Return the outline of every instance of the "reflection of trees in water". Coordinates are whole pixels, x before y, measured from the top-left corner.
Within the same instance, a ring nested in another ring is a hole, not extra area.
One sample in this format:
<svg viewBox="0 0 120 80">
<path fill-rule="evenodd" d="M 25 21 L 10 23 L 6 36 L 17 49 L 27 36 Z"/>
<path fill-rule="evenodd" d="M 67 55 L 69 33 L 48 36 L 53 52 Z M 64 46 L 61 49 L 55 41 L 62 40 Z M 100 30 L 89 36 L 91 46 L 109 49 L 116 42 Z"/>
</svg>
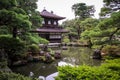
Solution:
<svg viewBox="0 0 120 80">
<path fill-rule="evenodd" d="M 37 77 L 41 75 L 44 76 L 50 75 L 52 73 L 57 72 L 57 70 L 56 65 L 58 64 L 54 64 L 57 62 L 53 62 L 52 64 L 46 64 L 38 62 L 34 63 L 30 63 L 27 65 L 14 68 L 12 70 L 16 72 L 17 73 L 24 74 L 22 75 L 29 76 L 29 73 L 32 71 L 33 72 L 35 77 Z"/>
<path fill-rule="evenodd" d="M 92 50 L 88 48 L 84 47 L 72 47 L 67 50 L 63 51 L 63 53 L 64 59 L 62 59 L 66 62 L 70 63 L 74 65 L 74 64 L 79 65 L 85 64 L 88 65 L 95 65 L 99 64 L 99 62 L 95 62 L 95 60 L 94 60 L 91 58 L 90 58 L 92 54 Z"/>
<path fill-rule="evenodd" d="M 77 53 L 76 58 L 76 62 L 77 60 L 76 64 L 81 64 L 79 65 L 84 64 L 89 64 L 90 62 L 90 58 L 91 50 L 90 50 L 87 48 L 80 48 Z"/>
</svg>

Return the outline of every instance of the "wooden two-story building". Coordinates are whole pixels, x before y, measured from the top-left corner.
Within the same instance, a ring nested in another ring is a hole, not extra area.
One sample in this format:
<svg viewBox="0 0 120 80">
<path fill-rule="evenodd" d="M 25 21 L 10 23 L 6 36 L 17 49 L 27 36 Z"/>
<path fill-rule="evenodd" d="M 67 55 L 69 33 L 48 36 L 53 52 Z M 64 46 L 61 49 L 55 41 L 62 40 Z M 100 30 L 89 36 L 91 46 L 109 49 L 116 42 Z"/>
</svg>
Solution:
<svg viewBox="0 0 120 80">
<path fill-rule="evenodd" d="M 42 26 L 39 28 L 31 32 L 37 32 L 40 36 L 41 37 L 42 37 L 48 40 L 49 41 L 51 42 L 49 43 L 61 43 L 62 39 L 62 35 L 63 33 L 67 33 L 68 31 L 64 29 L 62 28 L 64 27 L 59 26 L 59 25 L 58 21 L 66 18 L 64 17 L 62 17 L 57 15 L 52 12 L 54 11 L 48 12 L 45 8 L 41 13 L 40 11 L 40 15 L 43 19 Z"/>
</svg>

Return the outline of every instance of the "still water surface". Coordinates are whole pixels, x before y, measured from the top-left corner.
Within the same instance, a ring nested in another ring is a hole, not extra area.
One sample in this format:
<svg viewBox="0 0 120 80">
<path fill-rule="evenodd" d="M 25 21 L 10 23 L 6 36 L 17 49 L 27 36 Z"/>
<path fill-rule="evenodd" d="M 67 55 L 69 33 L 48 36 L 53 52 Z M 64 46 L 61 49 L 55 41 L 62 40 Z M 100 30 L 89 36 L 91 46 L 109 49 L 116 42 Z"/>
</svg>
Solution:
<svg viewBox="0 0 120 80">
<path fill-rule="evenodd" d="M 91 56 L 93 52 L 91 49 L 84 47 L 68 47 L 68 48 L 67 50 L 63 50 L 61 51 L 62 53 L 62 59 L 56 60 L 50 64 L 40 63 L 42 62 L 32 63 L 28 63 L 27 65 L 18 67 L 14 67 L 12 70 L 17 73 L 23 74 L 24 75 L 29 76 L 30 72 L 32 71 L 34 73 L 35 77 L 41 76 L 45 76 L 45 77 L 53 73 L 57 72 L 57 66 L 60 65 L 68 64 L 75 65 L 82 65 L 84 64 L 92 66 L 98 66 L 102 63 L 101 62 L 100 60 L 95 60 L 91 58 Z"/>
</svg>

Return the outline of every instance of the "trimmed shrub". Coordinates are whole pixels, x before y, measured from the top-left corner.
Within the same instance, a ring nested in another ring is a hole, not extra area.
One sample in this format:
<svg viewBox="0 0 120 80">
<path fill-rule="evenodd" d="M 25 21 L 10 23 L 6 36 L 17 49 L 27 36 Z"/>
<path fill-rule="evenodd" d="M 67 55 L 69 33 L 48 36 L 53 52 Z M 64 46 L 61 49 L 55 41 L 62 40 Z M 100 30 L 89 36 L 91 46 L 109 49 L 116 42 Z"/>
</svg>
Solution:
<svg viewBox="0 0 120 80">
<path fill-rule="evenodd" d="M 33 45 L 29 45 L 28 48 L 28 52 L 29 52 L 33 55 L 37 55 L 40 51 L 39 46 L 35 44 L 31 44 Z"/>
<path fill-rule="evenodd" d="M 107 62 L 103 64 L 99 67 L 92 67 L 84 65 L 82 66 L 76 66 L 74 67 L 70 66 L 58 67 L 59 74 L 56 78 L 56 80 L 119 80 L 120 78 L 120 63 L 119 65 L 120 59 L 114 59 L 116 60 L 105 61 Z"/>
</svg>

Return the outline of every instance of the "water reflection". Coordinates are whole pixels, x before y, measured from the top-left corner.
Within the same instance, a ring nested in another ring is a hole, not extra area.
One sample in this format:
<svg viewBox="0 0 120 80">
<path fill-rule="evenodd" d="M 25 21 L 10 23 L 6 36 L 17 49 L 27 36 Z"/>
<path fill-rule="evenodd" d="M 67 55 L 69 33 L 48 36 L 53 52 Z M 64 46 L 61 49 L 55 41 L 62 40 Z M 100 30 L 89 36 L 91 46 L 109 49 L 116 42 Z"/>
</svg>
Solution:
<svg viewBox="0 0 120 80">
<path fill-rule="evenodd" d="M 41 63 L 41 62 L 34 63 L 30 63 L 24 66 L 18 67 L 14 67 L 12 70 L 17 73 L 20 73 L 24 75 L 29 76 L 29 73 L 32 71 L 33 72 L 35 77 L 44 76 L 46 77 L 47 76 L 53 73 L 57 72 L 57 67 L 59 62 L 59 66 L 61 61 L 62 63 L 66 64 L 77 65 L 81 65 L 86 64 L 92 66 L 96 65 L 94 66 L 99 66 L 101 62 L 100 60 L 93 60 L 91 57 L 92 53 L 93 53 L 91 49 L 83 47 L 69 47 L 68 50 L 62 50 L 62 59 L 58 60 L 55 61 L 50 64 Z"/>
<path fill-rule="evenodd" d="M 22 74 L 26 76 L 29 76 L 30 72 L 33 72 L 35 77 L 41 76 L 45 76 L 45 77 L 50 74 L 56 72 L 57 72 L 57 67 L 56 69 L 57 64 L 57 60 L 56 62 L 53 62 L 52 64 L 38 63 L 40 62 L 34 63 L 28 63 L 27 65 L 18 67 L 15 67 L 12 69 L 14 72 Z"/>
<path fill-rule="evenodd" d="M 87 64 L 85 65 L 95 66 L 93 65 L 98 66 L 100 65 L 100 60 L 95 60 L 91 58 L 91 57 L 93 53 L 94 52 L 90 49 L 86 47 L 72 47 L 68 48 L 68 50 L 61 51 L 63 52 L 63 56 L 64 56 L 62 60 L 66 62 L 70 63 L 74 65 L 80 65 Z"/>
</svg>

